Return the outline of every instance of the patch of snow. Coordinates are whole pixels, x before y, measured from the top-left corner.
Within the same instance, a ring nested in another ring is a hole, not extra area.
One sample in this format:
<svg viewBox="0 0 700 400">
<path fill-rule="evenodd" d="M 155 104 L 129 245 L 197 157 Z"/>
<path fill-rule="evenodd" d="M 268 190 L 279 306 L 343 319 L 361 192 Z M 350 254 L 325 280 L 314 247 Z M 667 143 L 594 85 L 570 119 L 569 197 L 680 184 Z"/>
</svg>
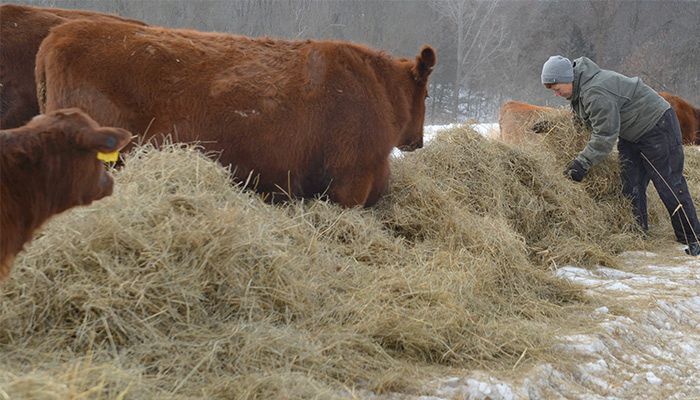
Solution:
<svg viewBox="0 0 700 400">
<path fill-rule="evenodd" d="M 632 291 L 633 289 L 629 286 L 623 283 L 617 282 L 613 282 L 611 283 L 606 283 L 605 285 L 606 289 L 610 290 L 621 291 Z"/>
<path fill-rule="evenodd" d="M 423 142 L 424 146 L 434 139 L 440 132 L 463 125 L 460 123 L 451 123 L 453 124 L 435 125 L 424 125 Z M 484 137 L 492 137 L 497 134 L 499 130 L 498 123 L 479 123 L 471 125 L 473 129 Z M 391 155 L 392 158 L 399 158 L 403 156 L 403 152 L 397 148 L 393 148 Z"/>
<path fill-rule="evenodd" d="M 621 256 L 625 258 L 638 257 L 646 257 L 650 258 L 655 257 L 658 255 L 656 253 L 644 251 L 625 251 L 627 252 L 623 252 Z"/>
<path fill-rule="evenodd" d="M 600 314 L 607 314 L 609 311 L 608 307 L 602 306 L 604 307 L 600 307 L 594 310 L 595 313 Z"/>
<path fill-rule="evenodd" d="M 593 273 L 583 268 L 572 266 L 564 266 L 557 269 L 556 274 L 557 277 L 569 279 L 574 279 L 580 277 L 589 276 L 593 276 Z"/>
<path fill-rule="evenodd" d="M 500 131 L 499 124 L 497 123 L 481 123 L 473 125 L 474 130 L 483 136 L 488 137 L 493 137 L 497 135 Z"/>
<path fill-rule="evenodd" d="M 601 340 L 590 335 L 585 335 L 582 334 L 578 335 L 573 335 L 562 337 L 563 343 L 554 347 L 573 352 L 587 354 L 597 354 L 605 352 L 607 349 L 605 345 Z"/>
<path fill-rule="evenodd" d="M 656 376 L 653 372 L 647 372 L 646 375 L 646 381 L 653 385 L 660 385 L 664 382 Z"/>
<path fill-rule="evenodd" d="M 608 365 L 606 361 L 602 359 L 597 360 L 597 361 L 584 364 L 581 368 L 585 371 L 589 373 L 603 373 L 608 371 Z"/>
</svg>

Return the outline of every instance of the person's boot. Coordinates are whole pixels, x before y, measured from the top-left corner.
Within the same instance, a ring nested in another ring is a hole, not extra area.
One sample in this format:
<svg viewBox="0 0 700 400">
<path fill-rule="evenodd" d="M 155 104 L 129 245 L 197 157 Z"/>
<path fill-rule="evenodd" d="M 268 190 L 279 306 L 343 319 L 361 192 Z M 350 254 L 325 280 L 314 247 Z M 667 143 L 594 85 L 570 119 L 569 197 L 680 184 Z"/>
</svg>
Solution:
<svg viewBox="0 0 700 400">
<path fill-rule="evenodd" d="M 688 248 L 686 250 L 685 248 L 685 253 L 692 256 L 696 256 L 700 255 L 700 244 L 697 242 L 692 242 L 688 244 Z"/>
</svg>

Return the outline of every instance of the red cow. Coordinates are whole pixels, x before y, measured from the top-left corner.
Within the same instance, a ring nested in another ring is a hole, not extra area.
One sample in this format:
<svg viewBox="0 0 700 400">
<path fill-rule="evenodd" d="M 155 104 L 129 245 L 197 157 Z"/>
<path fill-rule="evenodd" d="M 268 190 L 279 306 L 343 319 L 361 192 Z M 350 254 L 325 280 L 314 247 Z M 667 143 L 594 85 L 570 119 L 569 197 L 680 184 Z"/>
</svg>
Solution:
<svg viewBox="0 0 700 400">
<path fill-rule="evenodd" d="M 671 94 L 667 92 L 660 92 L 659 94 L 670 103 L 676 114 L 680 124 L 683 142 L 684 145 L 700 144 L 700 110 L 682 98 Z"/>
<path fill-rule="evenodd" d="M 48 110 L 70 106 L 83 108 L 102 124 L 119 126 L 151 138 L 163 133 L 172 133 L 178 141 L 200 141 L 207 150 L 219 152 L 222 165 L 233 165 L 236 178 L 256 177 L 257 191 L 305 198 L 326 192 L 331 200 L 346 206 L 373 205 L 388 185 L 390 151 L 394 146 L 407 151 L 422 147 L 425 104 L 428 78 L 436 62 L 436 54 L 431 47 L 425 45 L 414 60 L 398 59 L 360 45 L 335 41 L 292 41 L 131 25 L 122 23 L 83 21 L 65 23 L 55 28 L 42 44 L 38 53 L 36 74 L 42 108 Z"/>
<path fill-rule="evenodd" d="M 8 4 L 0 5 L 0 128 L 7 129 L 22 126 L 34 116 L 39 113 L 34 75 L 36 53 L 42 40 L 48 35 L 50 28 L 70 20 L 81 18 L 119 20 L 142 24 L 138 21 L 128 20 L 116 16 L 87 11 L 45 8 Z"/>
<path fill-rule="evenodd" d="M 508 101 L 499 109 L 499 128 L 500 132 L 499 136 L 501 140 L 511 143 L 519 143 L 525 140 L 536 138 L 536 134 L 546 133 L 548 129 L 546 122 L 541 120 L 543 113 L 551 112 L 556 110 L 555 108 L 539 106 L 517 101 Z"/>
<path fill-rule="evenodd" d="M 106 171 L 102 162 L 97 159 L 98 152 L 112 153 L 124 147 L 131 139 L 131 134 L 123 129 L 101 127 L 83 112 L 77 109 L 65 109 L 37 116 L 23 127 L 0 131 L 0 231 L 0 282 L 8 277 L 13 259 L 31 239 L 33 233 L 51 216 L 78 205 L 87 205 L 112 193 L 113 181 Z"/>
</svg>

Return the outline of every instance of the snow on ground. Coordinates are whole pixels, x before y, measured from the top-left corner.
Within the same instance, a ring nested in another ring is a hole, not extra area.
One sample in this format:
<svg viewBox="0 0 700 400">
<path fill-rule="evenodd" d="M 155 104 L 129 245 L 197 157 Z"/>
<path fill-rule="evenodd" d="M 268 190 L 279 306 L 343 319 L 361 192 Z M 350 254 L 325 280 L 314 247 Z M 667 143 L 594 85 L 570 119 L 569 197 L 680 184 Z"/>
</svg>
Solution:
<svg viewBox="0 0 700 400">
<path fill-rule="evenodd" d="M 625 264 L 624 269 L 613 269 L 601 266 L 590 270 L 572 266 L 563 266 L 556 271 L 557 276 L 583 285 L 592 297 L 612 306 L 610 310 L 605 304 L 594 311 L 591 320 L 599 329 L 588 329 L 579 333 L 559 337 L 558 350 L 577 357 L 552 364 L 540 364 L 528 368 L 517 376 L 497 376 L 484 371 L 470 372 L 468 376 L 448 377 L 430 383 L 426 389 L 430 395 L 418 396 L 390 395 L 391 399 L 429 400 L 476 399 L 506 400 L 517 399 L 700 399 L 700 259 L 684 255 L 682 246 L 675 246 L 664 253 L 630 252 L 622 254 Z M 619 312 L 611 311 L 615 306 Z"/>
<path fill-rule="evenodd" d="M 479 123 L 472 126 L 477 132 L 486 137 L 490 138 L 494 138 L 499 132 L 499 123 Z"/>
<path fill-rule="evenodd" d="M 438 125 L 424 125 L 424 144 L 427 143 L 435 137 L 441 131 L 454 128 L 463 125 L 459 123 L 452 123 L 454 124 Z M 499 132 L 499 128 L 498 123 L 476 123 L 472 125 L 473 129 L 482 135 L 486 137 L 492 137 Z"/>
<path fill-rule="evenodd" d="M 452 123 L 454 124 L 438 125 L 424 125 L 424 145 L 426 145 L 442 131 L 460 126 L 460 123 Z M 499 128 L 498 123 L 480 123 L 472 125 L 472 128 L 485 137 L 492 138 L 499 133 Z M 403 153 L 395 147 L 392 152 L 392 157 L 400 157 Z"/>
</svg>

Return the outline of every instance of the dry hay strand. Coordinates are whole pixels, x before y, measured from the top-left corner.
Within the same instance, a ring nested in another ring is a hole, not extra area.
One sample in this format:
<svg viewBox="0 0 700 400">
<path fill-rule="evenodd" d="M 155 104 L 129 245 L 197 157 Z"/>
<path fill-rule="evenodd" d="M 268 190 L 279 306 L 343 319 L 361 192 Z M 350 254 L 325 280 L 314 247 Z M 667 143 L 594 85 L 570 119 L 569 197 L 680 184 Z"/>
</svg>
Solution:
<svg viewBox="0 0 700 400">
<path fill-rule="evenodd" d="M 132 397 L 139 398 L 152 398 L 153 394 L 147 387 L 141 384 L 139 374 L 128 371 L 110 364 L 94 364 L 89 355 L 87 357 L 74 359 L 66 363 L 55 363 L 41 371 L 33 370 L 18 375 L 14 372 L 10 372 L 7 364 L 0 366 L 0 398 L 18 400 L 90 399 L 123 399 L 127 393 Z M 21 360 L 11 360 L 15 362 L 31 362 L 32 358 Z M 10 360 L 5 359 L 3 364 Z M 35 354 L 35 358 L 41 357 Z"/>
<path fill-rule="evenodd" d="M 694 201 L 696 208 L 700 208 L 699 200 L 700 202 L 700 147 L 690 145 L 692 146 L 684 146 L 685 162 L 684 175 L 688 184 L 689 191 Z"/>
<path fill-rule="evenodd" d="M 127 158 L 123 169 L 115 172 L 115 194 L 88 207 L 76 208 L 52 220 L 16 262 L 11 279 L 0 287 L 0 389 L 13 398 L 25 398 L 38 390 L 61 397 L 67 392 L 94 398 L 275 398 L 330 398 L 351 395 L 356 388 L 378 391 L 417 390 L 425 367 L 513 367 L 522 355 L 545 358 L 554 334 L 590 307 L 578 287 L 552 277 L 547 268 L 564 263 L 609 263 L 630 234 L 619 226 L 612 226 L 583 188 L 566 181 L 545 156 L 481 139 L 467 128 L 447 132 L 433 145 L 395 161 L 390 192 L 374 210 L 346 209 L 321 201 L 296 201 L 279 207 L 266 204 L 257 196 L 231 184 L 229 172 L 207 158 L 194 146 L 137 147 Z"/>
<path fill-rule="evenodd" d="M 696 209 L 696 213 L 698 212 L 700 197 L 700 147 L 693 145 L 684 145 L 684 153 L 685 161 L 683 174 L 687 181 L 688 189 Z M 653 196 L 649 195 L 649 206 L 654 214 L 650 213 L 650 223 L 659 223 L 664 229 L 665 237 L 673 237 L 673 231 L 667 211 L 659 199 L 658 195 Z M 700 236 L 700 232 L 695 232 L 695 235 Z M 692 231 L 687 235 L 693 236 Z M 652 216 L 657 217 L 652 221 Z M 660 223 L 656 220 L 662 219 Z M 680 212 L 684 212 L 682 209 Z"/>
</svg>

